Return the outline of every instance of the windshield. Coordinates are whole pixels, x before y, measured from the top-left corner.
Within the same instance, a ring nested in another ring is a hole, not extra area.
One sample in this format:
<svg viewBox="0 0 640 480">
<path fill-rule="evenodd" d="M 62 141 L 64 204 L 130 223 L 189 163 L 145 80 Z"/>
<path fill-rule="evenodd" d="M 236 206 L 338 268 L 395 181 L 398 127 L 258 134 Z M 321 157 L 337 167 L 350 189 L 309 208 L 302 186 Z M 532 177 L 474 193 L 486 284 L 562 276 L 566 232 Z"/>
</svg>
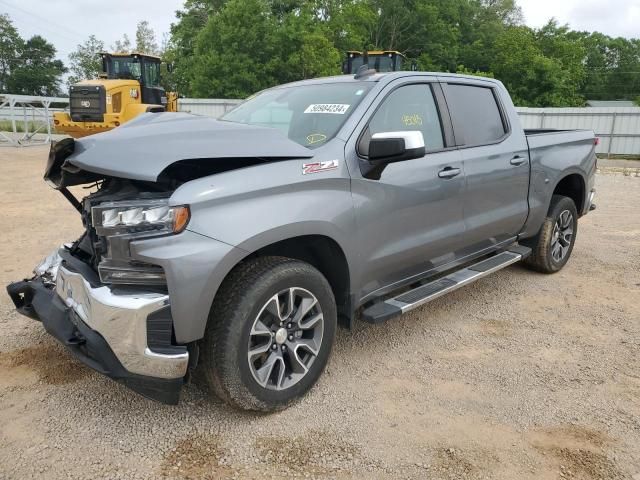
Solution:
<svg viewBox="0 0 640 480">
<path fill-rule="evenodd" d="M 131 57 L 113 57 L 110 61 L 111 63 L 109 71 L 109 78 L 122 79 L 131 79 L 140 80 L 141 76 L 141 66 L 138 59 Z"/>
<path fill-rule="evenodd" d="M 323 144 L 335 136 L 338 131 L 372 86 L 372 82 L 343 82 L 339 83 L 306 85 L 267 90 L 251 98 L 223 116 L 220 120 L 263 126 L 280 129 L 292 140 L 306 147 L 314 148 Z"/>
</svg>

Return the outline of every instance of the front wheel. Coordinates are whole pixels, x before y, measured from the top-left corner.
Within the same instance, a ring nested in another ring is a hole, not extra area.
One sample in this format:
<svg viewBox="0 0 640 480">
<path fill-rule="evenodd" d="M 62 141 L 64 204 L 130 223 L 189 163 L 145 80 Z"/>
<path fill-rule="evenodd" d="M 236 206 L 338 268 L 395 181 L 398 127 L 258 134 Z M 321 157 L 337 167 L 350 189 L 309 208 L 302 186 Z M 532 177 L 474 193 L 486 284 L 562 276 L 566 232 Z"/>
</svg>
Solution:
<svg viewBox="0 0 640 480">
<path fill-rule="evenodd" d="M 562 269 L 569 259 L 573 249 L 577 233 L 577 222 L 578 216 L 575 204 L 571 198 L 558 195 L 553 195 L 550 207 L 541 229 L 537 236 L 528 241 L 522 243 L 532 247 L 532 253 L 525 262 L 526 265 L 535 270 L 545 273 L 554 273 Z"/>
<path fill-rule="evenodd" d="M 217 396 L 234 406 L 249 410 L 274 411 L 282 409 L 303 395 L 314 385 L 326 366 L 335 336 L 337 320 L 335 300 L 330 286 L 324 276 L 311 265 L 292 259 L 280 257 L 261 257 L 244 262 L 234 269 L 219 290 L 214 301 L 202 349 L 202 364 L 206 380 Z"/>
</svg>

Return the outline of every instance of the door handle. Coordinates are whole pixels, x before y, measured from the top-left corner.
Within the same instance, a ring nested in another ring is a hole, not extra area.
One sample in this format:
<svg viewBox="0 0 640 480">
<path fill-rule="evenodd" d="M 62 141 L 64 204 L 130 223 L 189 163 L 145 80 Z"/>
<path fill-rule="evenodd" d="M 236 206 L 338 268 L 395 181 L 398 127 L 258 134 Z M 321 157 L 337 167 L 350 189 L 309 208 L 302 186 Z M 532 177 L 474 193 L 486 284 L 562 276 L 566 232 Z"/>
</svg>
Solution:
<svg viewBox="0 0 640 480">
<path fill-rule="evenodd" d="M 527 162 L 526 158 L 520 156 L 516 156 L 510 160 L 510 164 L 514 166 L 520 166 L 526 163 Z"/>
<path fill-rule="evenodd" d="M 458 168 L 446 167 L 438 173 L 439 178 L 442 178 L 447 179 L 452 178 L 460 174 L 462 169 Z"/>
</svg>

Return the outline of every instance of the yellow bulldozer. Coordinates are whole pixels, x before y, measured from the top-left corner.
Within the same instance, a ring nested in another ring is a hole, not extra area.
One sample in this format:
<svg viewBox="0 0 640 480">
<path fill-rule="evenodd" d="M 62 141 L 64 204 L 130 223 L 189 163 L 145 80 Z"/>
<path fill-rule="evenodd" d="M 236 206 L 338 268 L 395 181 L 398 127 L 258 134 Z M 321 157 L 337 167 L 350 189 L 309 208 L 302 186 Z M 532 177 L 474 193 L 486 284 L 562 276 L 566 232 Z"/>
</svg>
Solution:
<svg viewBox="0 0 640 480">
<path fill-rule="evenodd" d="M 69 112 L 55 112 L 54 117 L 54 125 L 56 130 L 76 138 L 110 130 L 134 118 L 142 113 L 151 112 L 178 111 L 178 95 L 174 92 L 166 92 L 160 83 L 161 77 L 160 71 L 161 59 L 155 56 L 138 53 L 101 53 L 103 72 L 98 79 L 82 81 L 70 87 L 69 97 Z"/>
</svg>

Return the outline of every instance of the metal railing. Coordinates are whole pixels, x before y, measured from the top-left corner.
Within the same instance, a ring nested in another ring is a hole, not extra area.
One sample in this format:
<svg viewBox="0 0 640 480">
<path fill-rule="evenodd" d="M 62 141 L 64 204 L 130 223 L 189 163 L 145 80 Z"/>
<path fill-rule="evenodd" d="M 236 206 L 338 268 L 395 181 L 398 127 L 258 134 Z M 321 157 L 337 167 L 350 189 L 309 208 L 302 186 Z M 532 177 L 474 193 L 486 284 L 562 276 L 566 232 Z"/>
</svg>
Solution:
<svg viewBox="0 0 640 480">
<path fill-rule="evenodd" d="M 0 145 L 20 146 L 44 144 L 51 142 L 53 109 L 49 108 L 53 104 L 69 104 L 69 98 L 16 95 L 0 95 L 0 119 L 11 122 L 11 132 L 0 131 Z M 17 127 L 21 124 L 21 128 Z"/>
</svg>

